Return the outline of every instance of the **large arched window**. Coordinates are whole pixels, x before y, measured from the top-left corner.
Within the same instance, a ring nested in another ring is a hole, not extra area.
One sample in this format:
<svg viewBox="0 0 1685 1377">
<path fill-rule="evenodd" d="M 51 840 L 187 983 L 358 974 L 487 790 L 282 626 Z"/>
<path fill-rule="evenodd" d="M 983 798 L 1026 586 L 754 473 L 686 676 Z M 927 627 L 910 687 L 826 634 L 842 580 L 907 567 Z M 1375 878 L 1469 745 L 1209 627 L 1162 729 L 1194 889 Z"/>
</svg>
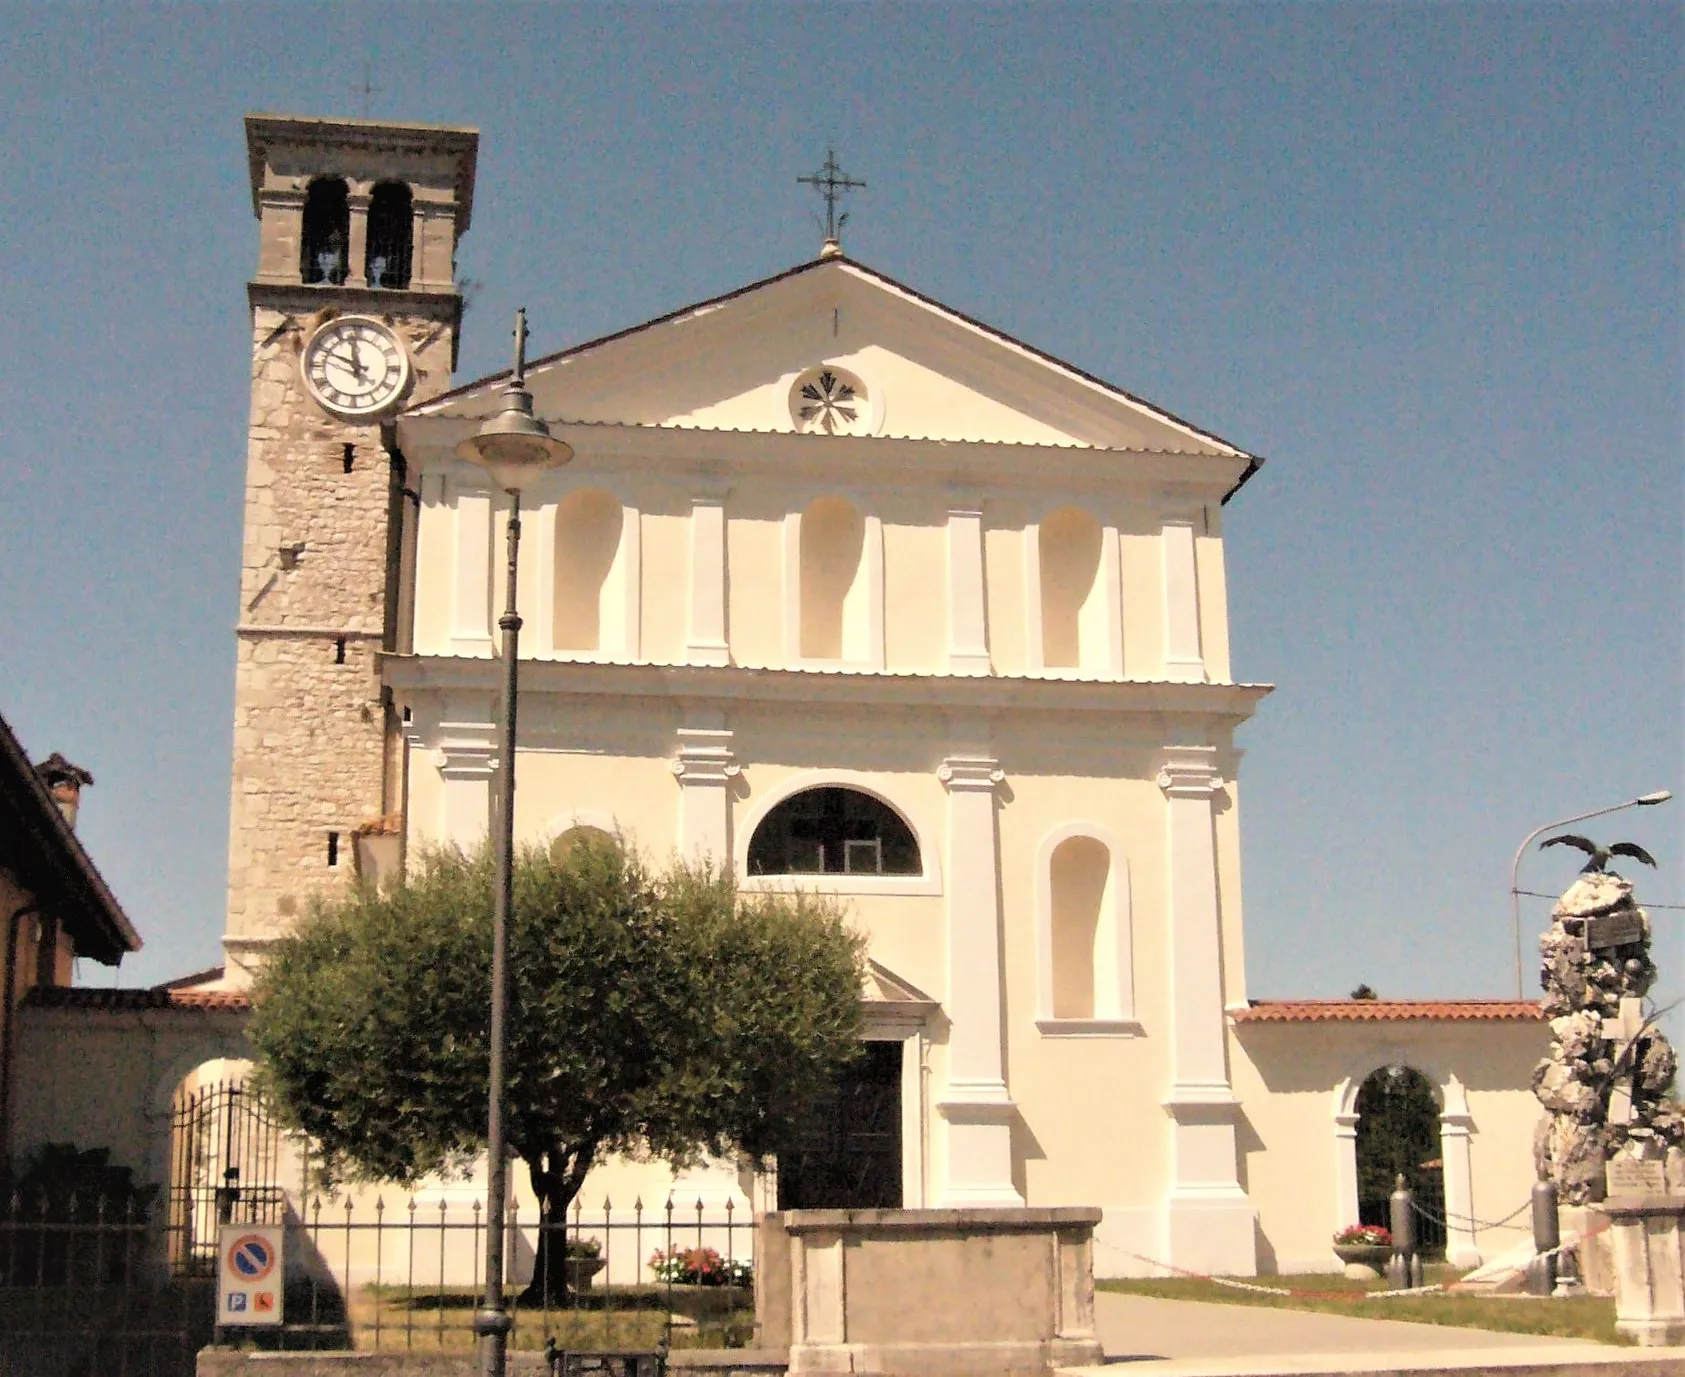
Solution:
<svg viewBox="0 0 1685 1377">
<path fill-rule="evenodd" d="M 799 605 L 799 641 L 802 658 L 867 660 L 869 647 L 868 582 L 864 553 L 865 523 L 859 511 L 844 498 L 828 497 L 815 500 L 800 516 Z"/>
<path fill-rule="evenodd" d="M 1102 530 L 1095 518 L 1080 509 L 1067 507 L 1054 512 L 1041 523 L 1038 544 L 1041 600 L 1042 664 L 1048 668 L 1101 669 L 1106 645 L 1106 598 L 1101 572 Z"/>
<path fill-rule="evenodd" d="M 412 256 L 413 200 L 410 188 L 403 183 L 385 182 L 374 186 L 368 211 L 365 273 L 369 287 L 404 289 L 410 285 Z"/>
<path fill-rule="evenodd" d="M 347 185 L 342 178 L 322 178 L 309 183 L 304 207 L 301 240 L 301 276 L 305 284 L 343 285 L 347 276 L 350 220 Z"/>
<path fill-rule="evenodd" d="M 748 847 L 748 871 L 755 876 L 838 874 L 873 875 L 921 875 L 922 861 L 916 839 L 906 822 L 884 802 L 862 791 L 840 787 L 818 787 L 800 791 L 773 808 L 757 827 Z"/>
<path fill-rule="evenodd" d="M 553 617 L 553 646 L 557 651 L 620 652 L 626 644 L 626 607 L 624 597 L 619 597 L 620 581 L 610 577 L 620 552 L 624 523 L 623 507 L 611 494 L 593 488 L 572 492 L 558 505 L 555 536 Z"/>
</svg>

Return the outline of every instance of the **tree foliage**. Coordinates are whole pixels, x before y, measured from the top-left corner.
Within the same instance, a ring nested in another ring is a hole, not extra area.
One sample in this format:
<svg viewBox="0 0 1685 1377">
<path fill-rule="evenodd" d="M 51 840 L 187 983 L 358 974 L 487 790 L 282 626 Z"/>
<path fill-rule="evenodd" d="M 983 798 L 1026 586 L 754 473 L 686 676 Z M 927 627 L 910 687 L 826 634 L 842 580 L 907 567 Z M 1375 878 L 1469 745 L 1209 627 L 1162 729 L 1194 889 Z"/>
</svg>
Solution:
<svg viewBox="0 0 1685 1377">
<path fill-rule="evenodd" d="M 1381 1210 L 1389 1199 L 1399 1174 L 1417 1194 L 1435 1189 L 1429 1173 L 1439 1172 L 1441 1153 L 1439 1108 L 1431 1085 L 1420 1072 L 1408 1067 L 1386 1067 L 1373 1072 L 1361 1085 L 1355 1107 L 1358 1114 L 1356 1152 L 1360 1201 Z"/>
<path fill-rule="evenodd" d="M 682 864 L 655 876 L 635 854 L 609 842 L 585 842 L 558 859 L 534 847 L 517 857 L 510 925 L 506 1129 L 510 1152 L 525 1161 L 541 1204 L 554 1219 L 569 1206 L 593 1163 L 614 1152 L 649 1154 L 681 1164 L 703 1152 L 769 1155 L 792 1141 L 807 1107 L 829 1087 L 858 1049 L 863 946 L 833 903 L 802 894 L 739 893 L 728 874 Z M 483 849 L 471 855 L 448 850 L 423 857 L 407 883 L 380 894 L 367 887 L 319 904 L 276 948 L 254 989 L 251 1037 L 260 1055 L 260 1078 L 285 1122 L 310 1137 L 334 1176 L 404 1182 L 465 1166 L 485 1148 L 493 858 Z"/>
</svg>

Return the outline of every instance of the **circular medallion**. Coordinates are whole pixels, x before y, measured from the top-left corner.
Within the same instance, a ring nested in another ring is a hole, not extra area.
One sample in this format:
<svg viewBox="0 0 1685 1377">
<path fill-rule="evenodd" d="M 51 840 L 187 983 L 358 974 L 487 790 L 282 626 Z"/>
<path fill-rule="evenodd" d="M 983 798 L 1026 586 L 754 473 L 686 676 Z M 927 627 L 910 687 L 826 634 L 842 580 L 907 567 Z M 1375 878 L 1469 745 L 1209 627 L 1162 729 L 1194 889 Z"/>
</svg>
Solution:
<svg viewBox="0 0 1685 1377">
<path fill-rule="evenodd" d="M 806 433 L 841 435 L 870 435 L 873 422 L 872 398 L 864 382 L 856 374 L 832 365 L 822 365 L 802 373 L 792 386 L 790 397 L 792 420 L 797 430 Z"/>
<path fill-rule="evenodd" d="M 341 316 L 324 324 L 305 344 L 301 358 L 304 381 L 311 395 L 324 409 L 344 417 L 361 418 L 376 414 L 396 402 L 408 385 L 411 370 L 407 352 L 391 330 L 380 321 L 360 316 Z"/>
</svg>

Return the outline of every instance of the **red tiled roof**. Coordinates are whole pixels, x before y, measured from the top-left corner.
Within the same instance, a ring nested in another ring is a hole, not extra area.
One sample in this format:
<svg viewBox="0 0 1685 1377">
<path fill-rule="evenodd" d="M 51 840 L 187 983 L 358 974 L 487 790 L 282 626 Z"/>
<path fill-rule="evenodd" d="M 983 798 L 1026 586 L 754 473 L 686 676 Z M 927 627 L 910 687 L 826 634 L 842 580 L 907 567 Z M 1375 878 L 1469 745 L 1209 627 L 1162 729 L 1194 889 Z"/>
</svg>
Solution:
<svg viewBox="0 0 1685 1377">
<path fill-rule="evenodd" d="M 246 993 L 226 990 L 176 989 L 165 988 L 127 989 L 89 987 L 38 987 L 29 992 L 26 1003 L 37 1007 L 116 1011 L 178 1008 L 205 1011 L 223 1010 L 246 1011 L 251 1007 Z"/>
<path fill-rule="evenodd" d="M 1231 1018 L 1238 1023 L 1279 1022 L 1434 1020 L 1451 1021 L 1544 1021 L 1537 1002 L 1508 1000 L 1308 1000 L 1250 1001 L 1248 1008 L 1231 1011 Z"/>
</svg>

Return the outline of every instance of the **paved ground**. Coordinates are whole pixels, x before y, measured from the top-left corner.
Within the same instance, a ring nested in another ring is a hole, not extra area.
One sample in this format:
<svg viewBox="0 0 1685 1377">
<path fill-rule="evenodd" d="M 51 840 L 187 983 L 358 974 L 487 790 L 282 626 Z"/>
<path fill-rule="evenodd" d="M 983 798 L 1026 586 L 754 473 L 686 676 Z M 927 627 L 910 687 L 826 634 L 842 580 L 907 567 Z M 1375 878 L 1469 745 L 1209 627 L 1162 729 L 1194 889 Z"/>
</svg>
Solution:
<svg viewBox="0 0 1685 1377">
<path fill-rule="evenodd" d="M 1251 1306 L 1170 1300 L 1102 1292 L 1096 1294 L 1097 1327 L 1109 1363 L 1124 1359 L 1215 1359 L 1287 1354 L 1421 1353 L 1501 1349 L 1609 1353 L 1608 1346 L 1573 1340 Z"/>
</svg>

